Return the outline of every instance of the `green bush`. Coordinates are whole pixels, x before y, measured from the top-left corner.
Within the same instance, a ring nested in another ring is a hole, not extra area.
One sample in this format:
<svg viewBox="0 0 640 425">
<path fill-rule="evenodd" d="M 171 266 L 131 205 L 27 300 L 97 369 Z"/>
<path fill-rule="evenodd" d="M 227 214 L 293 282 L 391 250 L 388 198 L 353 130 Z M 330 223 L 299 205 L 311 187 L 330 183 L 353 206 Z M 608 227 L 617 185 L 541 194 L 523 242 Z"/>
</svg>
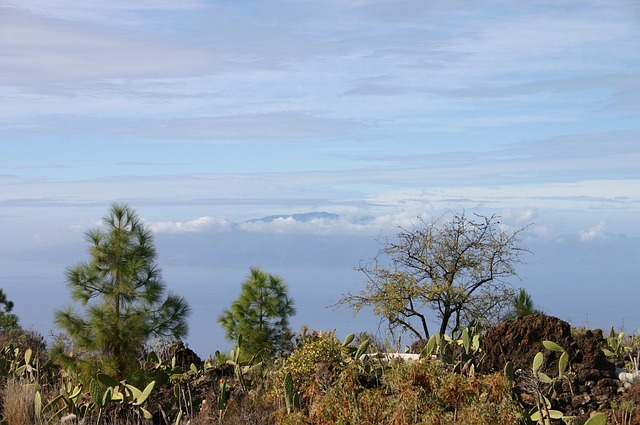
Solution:
<svg viewBox="0 0 640 425">
<path fill-rule="evenodd" d="M 284 362 L 281 368 L 274 373 L 273 396 L 283 399 L 283 384 L 285 376 L 290 373 L 292 378 L 294 391 L 299 393 L 303 402 L 309 400 L 309 390 L 320 380 L 324 381 L 329 380 L 344 368 L 344 361 L 348 356 L 347 350 L 332 332 L 327 333 L 318 333 L 301 341 L 299 346 Z"/>
</svg>

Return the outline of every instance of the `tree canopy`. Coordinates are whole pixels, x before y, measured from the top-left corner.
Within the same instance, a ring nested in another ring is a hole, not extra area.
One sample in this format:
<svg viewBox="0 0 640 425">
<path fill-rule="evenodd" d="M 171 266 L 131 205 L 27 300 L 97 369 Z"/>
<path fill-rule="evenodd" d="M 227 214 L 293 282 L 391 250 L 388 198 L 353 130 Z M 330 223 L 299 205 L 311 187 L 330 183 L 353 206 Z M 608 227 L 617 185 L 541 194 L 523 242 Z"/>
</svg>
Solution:
<svg viewBox="0 0 640 425">
<path fill-rule="evenodd" d="M 419 338 L 430 338 L 427 310 L 434 310 L 440 322 L 439 333 L 445 333 L 448 328 L 457 329 L 463 322 L 495 314 L 498 309 L 511 301 L 513 292 L 504 279 L 516 275 L 515 264 L 520 263 L 522 254 L 529 251 L 520 245 L 519 234 L 526 228 L 512 229 L 502 226 L 495 215 L 487 217 L 480 215 L 469 217 L 464 213 L 449 212 L 433 222 L 422 221 L 408 229 L 401 228 L 395 239 L 385 241 L 377 256 L 369 263 L 358 268 L 367 278 L 365 288 L 357 293 L 347 293 L 337 304 L 352 307 L 356 312 L 365 307 L 371 307 L 378 316 L 388 321 L 390 328 L 409 331 Z"/>
<path fill-rule="evenodd" d="M 241 347 L 251 354 L 255 354 L 262 350 L 277 351 L 282 348 L 290 331 L 289 326 L 289 318 L 295 314 L 294 301 L 289 297 L 287 285 L 281 277 L 267 273 L 257 268 L 251 268 L 249 274 L 242 287 L 240 296 L 234 301 L 229 309 L 225 309 L 219 317 L 218 321 L 226 331 L 226 338 L 233 341 L 237 340 L 241 335 Z"/>
<path fill-rule="evenodd" d="M 186 299 L 170 293 L 165 295 L 166 287 L 161 277 L 161 271 L 156 262 L 156 252 L 151 231 L 145 227 L 135 211 L 127 205 L 113 204 L 103 222 L 104 227 L 91 230 L 86 233 L 90 259 L 68 268 L 66 272 L 67 287 L 71 290 L 71 299 L 81 305 L 83 311 L 78 312 L 72 306 L 55 312 L 55 324 L 65 331 L 72 344 L 69 351 L 59 343 L 54 350 L 54 355 L 61 361 L 78 366 L 87 362 L 104 371 L 113 373 L 120 378 L 126 375 L 129 368 L 148 340 L 155 337 L 163 337 L 179 339 L 187 335 L 188 329 L 186 319 L 190 312 Z"/>
<path fill-rule="evenodd" d="M 0 290 L 0 305 L 2 308 L 0 311 L 0 330 L 3 332 L 18 326 L 18 318 L 15 314 L 11 313 L 15 304 L 7 298 L 7 296 L 1 288 Z"/>
</svg>

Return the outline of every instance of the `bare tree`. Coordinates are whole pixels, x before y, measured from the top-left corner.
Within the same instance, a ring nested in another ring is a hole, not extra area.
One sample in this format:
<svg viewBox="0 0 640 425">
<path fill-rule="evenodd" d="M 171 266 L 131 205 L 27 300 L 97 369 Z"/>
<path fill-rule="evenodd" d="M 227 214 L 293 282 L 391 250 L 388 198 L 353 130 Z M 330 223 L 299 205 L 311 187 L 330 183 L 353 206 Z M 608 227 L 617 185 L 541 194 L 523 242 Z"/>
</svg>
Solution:
<svg viewBox="0 0 640 425">
<path fill-rule="evenodd" d="M 388 320 L 390 329 L 407 330 L 419 338 L 430 338 L 426 310 L 435 310 L 440 321 L 439 333 L 443 334 L 449 329 L 454 330 L 473 319 L 490 316 L 512 300 L 513 292 L 505 279 L 516 275 L 515 264 L 521 263 L 521 255 L 529 251 L 520 244 L 519 236 L 528 226 L 514 230 L 500 224 L 496 215 L 487 217 L 475 214 L 470 218 L 463 213 L 449 212 L 433 222 L 422 221 L 408 229 L 401 228 L 395 240 L 386 240 L 378 254 L 369 264 L 357 268 L 367 276 L 366 288 L 357 293 L 347 293 L 337 304 L 346 305 L 357 311 L 365 307 L 372 307 L 376 315 Z"/>
</svg>

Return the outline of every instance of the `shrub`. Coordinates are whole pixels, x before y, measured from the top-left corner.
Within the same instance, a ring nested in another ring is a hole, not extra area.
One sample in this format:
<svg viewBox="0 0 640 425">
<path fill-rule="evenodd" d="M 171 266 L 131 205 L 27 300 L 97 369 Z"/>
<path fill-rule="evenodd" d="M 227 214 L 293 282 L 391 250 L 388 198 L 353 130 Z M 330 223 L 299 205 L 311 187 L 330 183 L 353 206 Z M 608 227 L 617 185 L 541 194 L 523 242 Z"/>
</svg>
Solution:
<svg viewBox="0 0 640 425">
<path fill-rule="evenodd" d="M 446 424 L 485 424 L 489 423 L 518 424 L 521 416 L 518 406 L 510 397 L 510 383 L 500 374 L 477 377 L 471 377 L 450 373 L 437 362 L 423 360 L 421 361 L 393 362 L 385 371 L 380 385 L 374 388 L 364 388 L 357 376 L 362 371 L 354 364 L 350 364 L 339 377 L 338 383 L 330 388 L 324 396 L 316 398 L 309 410 L 309 417 L 314 424 L 383 423 L 402 425 L 421 423 Z"/>
<path fill-rule="evenodd" d="M 317 381 L 329 381 L 345 367 L 343 361 L 348 355 L 346 349 L 334 335 L 332 331 L 328 333 L 318 333 L 304 339 L 299 346 L 285 361 L 281 368 L 275 372 L 273 385 L 272 396 L 282 399 L 284 397 L 283 384 L 285 376 L 290 373 L 292 378 L 294 391 L 301 393 L 303 401 L 309 401 L 310 396 L 309 391 Z"/>
<path fill-rule="evenodd" d="M 18 348 L 20 352 L 23 352 L 30 348 L 42 364 L 48 359 L 47 347 L 44 337 L 36 331 L 32 330 L 27 330 L 18 326 L 9 329 L 5 329 L 0 332 L 0 349 L 9 346 L 14 348 Z"/>
</svg>

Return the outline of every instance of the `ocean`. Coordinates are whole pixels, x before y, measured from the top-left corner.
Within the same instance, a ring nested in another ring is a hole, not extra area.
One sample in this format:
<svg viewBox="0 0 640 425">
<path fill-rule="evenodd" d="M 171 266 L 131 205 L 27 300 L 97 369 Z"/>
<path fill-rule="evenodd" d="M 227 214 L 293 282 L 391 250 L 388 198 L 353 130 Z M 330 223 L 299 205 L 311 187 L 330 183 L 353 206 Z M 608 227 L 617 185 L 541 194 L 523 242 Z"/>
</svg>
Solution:
<svg viewBox="0 0 640 425">
<path fill-rule="evenodd" d="M 250 270 L 242 268 L 223 268 L 188 266 L 162 267 L 164 280 L 168 290 L 186 298 L 192 310 L 189 320 L 190 331 L 186 342 L 200 357 L 207 357 L 217 350 L 226 351 L 233 348 L 233 342 L 225 339 L 224 331 L 217 322 L 217 317 L 239 296 L 241 285 Z M 331 307 L 339 298 L 342 292 L 356 288 L 363 278 L 355 270 L 322 268 L 273 268 L 264 271 L 282 276 L 289 286 L 290 295 L 294 300 L 297 313 L 289 323 L 293 331 L 299 331 L 303 325 L 310 329 L 327 331 L 335 329 L 338 336 L 343 337 L 352 332 L 377 332 L 379 320 L 370 312 L 363 312 L 355 317 L 351 310 L 337 310 Z M 26 262 L 10 260 L 0 260 L 0 286 L 15 305 L 13 313 L 17 314 L 23 327 L 38 331 L 50 341 L 59 330 L 53 324 L 54 311 L 70 305 L 70 296 L 65 284 L 64 273 L 65 265 L 58 266 L 50 263 Z"/>
<path fill-rule="evenodd" d="M 526 288 L 539 308 L 578 327 L 600 328 L 607 331 L 612 327 L 631 333 L 637 332 L 640 325 L 637 284 L 631 280 L 638 276 L 638 265 L 634 263 L 618 264 L 612 268 L 586 261 L 551 265 L 543 258 L 534 258 L 521 267 L 520 276 L 522 280 L 512 280 L 513 286 Z M 355 316 L 351 310 L 337 310 L 331 307 L 345 292 L 358 290 L 364 286 L 364 275 L 350 268 L 342 267 L 272 267 L 263 270 L 282 276 L 287 283 L 297 311 L 290 324 L 293 331 L 299 331 L 303 325 L 312 330 L 336 330 L 337 337 L 342 338 L 352 332 L 384 333 L 384 324 L 380 330 L 379 320 L 369 309 Z M 226 340 L 222 329 L 216 319 L 239 294 L 241 285 L 249 272 L 248 268 L 232 267 L 168 266 L 162 268 L 167 289 L 187 298 L 193 312 L 189 320 L 190 332 L 185 342 L 202 358 L 212 355 L 216 350 L 227 351 L 233 347 L 233 342 Z M 53 324 L 53 312 L 70 304 L 69 292 L 65 285 L 64 270 L 68 264 L 1 259 L 0 264 L 0 286 L 15 305 L 13 312 L 19 316 L 21 325 L 39 332 L 50 340 L 58 331 Z M 403 344 L 411 342 L 408 334 Z"/>
</svg>

